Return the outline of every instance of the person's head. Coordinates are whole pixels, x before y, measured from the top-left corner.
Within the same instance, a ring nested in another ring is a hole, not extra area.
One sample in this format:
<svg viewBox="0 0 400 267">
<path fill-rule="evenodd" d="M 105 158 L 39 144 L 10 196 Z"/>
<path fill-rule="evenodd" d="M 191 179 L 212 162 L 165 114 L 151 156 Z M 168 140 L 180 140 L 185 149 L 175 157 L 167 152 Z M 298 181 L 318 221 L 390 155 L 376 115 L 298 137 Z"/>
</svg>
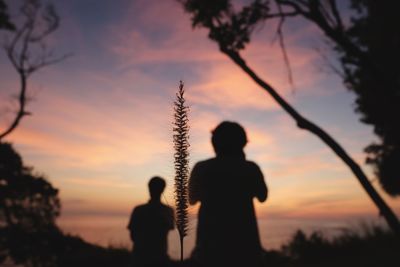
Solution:
<svg viewBox="0 0 400 267">
<path fill-rule="evenodd" d="M 247 142 L 247 138 L 246 133 L 243 127 L 237 123 L 228 121 L 224 121 L 218 125 L 212 132 L 212 139 L 211 139 L 213 147 L 217 155 L 239 155 L 243 154 L 243 149 Z"/>
<path fill-rule="evenodd" d="M 165 180 L 162 178 L 157 176 L 152 178 L 151 178 L 148 184 L 150 195 L 151 199 L 159 199 L 165 188 L 166 184 Z"/>
</svg>

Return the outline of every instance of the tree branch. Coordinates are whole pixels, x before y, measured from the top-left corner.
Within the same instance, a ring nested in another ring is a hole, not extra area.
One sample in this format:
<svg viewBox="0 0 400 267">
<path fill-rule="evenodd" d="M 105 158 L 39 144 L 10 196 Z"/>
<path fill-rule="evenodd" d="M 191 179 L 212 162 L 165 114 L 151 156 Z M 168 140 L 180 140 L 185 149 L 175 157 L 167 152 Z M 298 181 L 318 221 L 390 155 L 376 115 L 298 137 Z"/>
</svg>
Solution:
<svg viewBox="0 0 400 267">
<path fill-rule="evenodd" d="M 26 72 L 27 76 L 28 76 L 34 72 L 35 72 L 44 67 L 51 65 L 56 64 L 72 56 L 72 54 L 66 54 L 57 58 L 48 59 L 44 59 L 40 62 L 36 63 L 32 65 L 28 65 L 26 69 Z"/>
<path fill-rule="evenodd" d="M 277 4 L 278 9 L 279 13 L 277 14 L 281 14 L 280 20 L 277 27 L 277 35 L 279 40 L 279 44 L 283 55 L 285 65 L 287 69 L 288 75 L 288 79 L 291 86 L 294 87 L 294 83 L 292 73 L 290 62 L 286 49 L 284 40 L 283 31 L 283 25 L 286 17 L 283 12 L 281 6 L 278 2 Z"/>
<path fill-rule="evenodd" d="M 356 177 L 371 199 L 379 209 L 380 213 L 385 219 L 390 227 L 396 235 L 400 238 L 400 222 L 394 213 L 370 183 L 367 177 L 360 167 L 348 154 L 339 143 L 334 140 L 328 133 L 314 123 L 305 118 L 287 102 L 281 97 L 273 87 L 259 77 L 245 62 L 238 52 L 225 49 L 220 47 L 221 51 L 224 53 L 258 84 L 260 86 L 268 93 L 269 93 L 278 104 L 295 120 L 299 128 L 307 130 L 320 138 L 350 169 Z"/>
<path fill-rule="evenodd" d="M 186 6 L 186 10 L 194 15 L 193 20 L 196 21 L 195 26 L 200 24 L 209 29 L 209 38 L 215 41 L 219 44 L 219 49 L 230 58 L 247 74 L 259 85 L 272 96 L 277 103 L 295 120 L 299 128 L 307 130 L 319 137 L 351 170 L 387 222 L 390 227 L 397 236 L 400 237 L 400 224 L 395 214 L 380 196 L 370 183 L 367 177 L 360 167 L 334 139 L 330 135 L 317 125 L 306 119 L 301 115 L 288 103 L 279 95 L 275 89 L 259 77 L 246 63 L 239 53 L 250 41 L 251 27 L 253 27 L 267 18 L 269 10 L 268 2 L 263 3 L 264 12 L 254 20 L 238 23 L 237 20 L 238 15 L 233 14 L 225 18 L 224 23 L 214 25 L 212 19 L 215 14 L 207 15 L 206 8 L 201 6 L 196 7 L 196 4 L 206 0 L 187 0 L 194 6 Z M 361 50 L 349 37 L 345 35 L 343 30 L 335 23 L 329 23 L 324 15 L 328 11 L 325 9 L 321 10 L 321 5 L 320 0 L 275 0 L 276 3 L 290 7 L 305 18 L 318 26 L 324 33 L 329 38 L 334 41 L 338 48 L 342 48 L 360 60 L 360 63 L 366 64 L 370 67 L 372 71 L 379 71 L 372 62 L 369 62 L 368 55 Z M 221 14 L 230 7 L 223 6 L 214 13 Z M 381 77 L 385 78 L 384 73 L 375 72 Z M 239 15 L 244 13 L 246 6 Z M 331 13 L 334 13 L 335 5 Z M 255 8 L 259 11 L 259 6 Z M 344 71 L 350 71 L 345 68 Z M 198 15 L 203 12 L 202 16 Z"/>
<path fill-rule="evenodd" d="M 25 0 L 25 1 L 20 10 L 25 20 L 21 27 L 16 29 L 12 38 L 11 41 L 4 46 L 7 56 L 20 78 L 20 87 L 18 97 L 18 109 L 14 118 L 8 127 L 2 132 L 0 132 L 0 141 L 17 128 L 23 118 L 31 113 L 26 111 L 27 97 L 26 97 L 28 78 L 30 75 L 44 67 L 60 62 L 71 55 L 66 55 L 59 57 L 53 57 L 45 53 L 45 38 L 59 27 L 59 18 L 52 5 L 42 6 L 39 0 Z M 38 60 L 32 60 L 32 56 L 30 50 L 33 45 L 41 45 L 43 53 L 38 58 Z M 39 14 L 42 10 L 42 20 L 44 20 L 45 26 L 39 33 L 35 34 L 35 30 L 38 26 L 37 22 Z"/>
<path fill-rule="evenodd" d="M 343 31 L 344 29 L 343 23 L 339 12 L 336 4 L 336 0 L 329 0 L 329 4 L 332 11 L 332 13 L 336 21 L 337 27 L 341 30 Z"/>
</svg>

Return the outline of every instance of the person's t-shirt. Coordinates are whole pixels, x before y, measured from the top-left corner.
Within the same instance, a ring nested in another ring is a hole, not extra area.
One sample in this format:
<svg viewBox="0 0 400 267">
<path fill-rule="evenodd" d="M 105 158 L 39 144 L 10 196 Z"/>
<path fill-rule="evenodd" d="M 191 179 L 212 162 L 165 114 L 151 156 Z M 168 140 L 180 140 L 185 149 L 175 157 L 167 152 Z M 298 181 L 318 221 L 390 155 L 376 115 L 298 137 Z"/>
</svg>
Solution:
<svg viewBox="0 0 400 267">
<path fill-rule="evenodd" d="M 131 238 L 134 243 L 134 252 L 142 258 L 148 258 L 154 260 L 161 259 L 167 257 L 167 239 L 168 231 L 174 228 L 174 219 L 173 210 L 169 207 L 159 202 L 155 202 L 149 201 L 147 204 L 141 205 L 134 208 L 127 228 L 130 230 Z"/>
<path fill-rule="evenodd" d="M 253 198 L 256 197 L 263 202 L 267 196 L 267 188 L 260 168 L 254 163 L 239 157 L 218 157 L 197 163 L 193 168 L 189 182 L 189 196 L 191 205 L 200 200 L 201 204 L 198 217 L 197 235 L 195 253 L 204 258 L 228 258 L 232 259 L 245 260 L 260 254 L 261 248 L 256 218 L 253 203 Z"/>
</svg>

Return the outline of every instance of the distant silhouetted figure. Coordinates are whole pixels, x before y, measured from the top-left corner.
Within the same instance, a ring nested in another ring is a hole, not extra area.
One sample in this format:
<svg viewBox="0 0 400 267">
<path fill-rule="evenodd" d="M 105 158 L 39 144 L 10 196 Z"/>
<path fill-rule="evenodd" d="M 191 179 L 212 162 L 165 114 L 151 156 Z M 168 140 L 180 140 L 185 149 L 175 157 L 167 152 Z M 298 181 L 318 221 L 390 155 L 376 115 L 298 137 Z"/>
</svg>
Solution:
<svg viewBox="0 0 400 267">
<path fill-rule="evenodd" d="M 169 259 L 167 252 L 167 238 L 168 232 L 174 228 L 174 216 L 173 209 L 161 203 L 160 199 L 166 185 L 165 181 L 159 177 L 153 177 L 149 182 L 150 199 L 148 203 L 134 208 L 127 228 L 129 229 L 131 238 L 134 244 L 133 256 L 134 266 L 164 266 L 168 265 Z"/>
<path fill-rule="evenodd" d="M 237 123 L 225 121 L 218 125 L 212 133 L 212 143 L 217 157 L 196 163 L 193 169 L 189 182 L 189 198 L 190 204 L 201 203 L 198 218 L 196 246 L 192 254 L 193 259 L 199 266 L 240 266 L 247 267 L 260 266 L 262 258 L 262 252 L 253 202 L 254 196 L 261 202 L 266 200 L 268 191 L 261 170 L 255 163 L 246 160 L 243 149 L 247 142 L 246 134 L 243 128 Z"/>
</svg>

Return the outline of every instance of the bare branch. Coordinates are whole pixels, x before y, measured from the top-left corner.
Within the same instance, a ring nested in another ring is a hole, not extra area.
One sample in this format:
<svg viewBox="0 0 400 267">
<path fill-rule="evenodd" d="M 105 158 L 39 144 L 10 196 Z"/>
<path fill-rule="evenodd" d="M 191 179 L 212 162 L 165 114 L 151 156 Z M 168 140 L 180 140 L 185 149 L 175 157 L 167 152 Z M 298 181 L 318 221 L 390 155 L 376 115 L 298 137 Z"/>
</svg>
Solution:
<svg viewBox="0 0 400 267">
<path fill-rule="evenodd" d="M 279 94 L 273 87 L 261 78 L 250 68 L 238 52 L 229 50 L 220 50 L 225 54 L 235 63 L 263 89 L 294 119 L 298 127 L 308 131 L 315 135 L 329 147 L 350 169 L 356 177 L 368 195 L 377 207 L 386 220 L 388 224 L 396 235 L 400 238 L 400 223 L 395 213 L 390 208 L 371 184 L 368 178 L 361 168 L 350 156 L 338 142 L 334 139 L 323 129 L 311 121 L 302 116 L 300 113 L 283 98 Z"/>
<path fill-rule="evenodd" d="M 64 55 L 60 57 L 55 57 L 50 53 L 46 53 L 45 38 L 59 27 L 59 18 L 52 5 L 41 6 L 41 0 L 25 0 L 20 10 L 25 20 L 20 28 L 16 27 L 10 42 L 8 42 L 4 45 L 4 49 L 12 65 L 18 74 L 20 79 L 20 88 L 18 96 L 18 109 L 13 120 L 7 128 L 2 132 L 0 132 L 0 141 L 14 130 L 20 123 L 23 117 L 32 114 L 26 110 L 28 82 L 28 77 L 40 69 L 50 65 L 55 64 L 69 57 L 70 55 Z M 37 45 L 41 48 L 41 52 L 36 58 L 32 53 Z M 44 29 L 36 33 L 35 30 L 38 29 L 40 21 L 44 23 Z"/>
<path fill-rule="evenodd" d="M 291 86 L 294 87 L 294 84 L 292 72 L 290 61 L 286 50 L 283 33 L 283 26 L 285 19 L 285 15 L 283 14 L 282 7 L 278 2 L 277 4 L 278 9 L 279 13 L 277 14 L 281 14 L 280 20 L 278 24 L 277 31 L 277 35 L 279 42 L 280 47 L 283 55 L 284 61 L 288 74 L 288 79 Z"/>
<path fill-rule="evenodd" d="M 341 16 L 340 15 L 336 4 L 336 0 L 329 0 L 329 4 L 336 22 L 337 28 L 343 31 L 344 28 Z"/>
<path fill-rule="evenodd" d="M 278 13 L 272 13 L 267 15 L 266 17 L 267 19 L 270 18 L 276 18 L 289 17 L 293 17 L 298 15 L 300 14 L 296 11 L 288 12 L 282 12 L 282 11 Z"/>
<path fill-rule="evenodd" d="M 329 56 L 327 56 L 325 52 L 320 49 L 316 48 L 315 50 L 321 57 L 324 60 L 331 71 L 343 79 L 345 78 L 345 76 L 344 72 L 339 69 L 330 59 Z"/>
<path fill-rule="evenodd" d="M 209 17 L 199 17 L 196 8 L 186 8 L 187 11 L 194 14 L 194 19 L 197 20 L 196 24 L 200 24 L 209 29 L 209 38 L 217 42 L 222 53 L 226 54 L 231 60 L 235 63 L 263 89 L 270 94 L 273 98 L 295 121 L 299 128 L 307 130 L 317 136 L 349 167 L 373 202 L 378 208 L 380 212 L 396 235 L 400 237 L 400 223 L 395 214 L 371 184 L 359 165 L 352 159 L 339 143 L 320 127 L 304 117 L 296 110 L 283 98 L 278 93 L 274 88 L 256 74 L 247 64 L 240 54 L 240 50 L 244 48 L 244 44 L 248 43 L 250 39 L 251 28 L 257 23 L 265 20 L 265 15 L 255 23 L 250 23 L 245 20 L 244 31 L 240 31 L 242 28 L 237 29 L 237 23 L 235 14 L 225 18 L 226 22 L 218 25 L 209 22 Z M 329 38 L 334 41 L 336 46 L 341 47 L 351 54 L 361 62 L 370 66 L 372 70 L 376 71 L 376 67 L 371 63 L 368 57 L 362 49 L 353 42 L 349 37 L 344 35 L 342 30 L 339 26 L 341 22 L 339 15 L 334 12 L 336 7 L 331 4 L 332 13 L 334 18 L 329 20 L 326 15 L 330 13 L 326 8 L 321 6 L 320 0 L 275 0 L 278 5 L 287 6 L 292 8 L 306 19 L 316 24 L 324 33 Z M 282 13 L 276 17 L 281 18 L 278 28 L 278 37 L 282 37 L 282 32 L 281 28 L 284 20 Z M 344 68 L 344 71 L 349 71 L 349 69 Z M 336 20 L 338 23 L 331 23 Z M 202 12 L 201 8 L 197 8 Z"/>
<path fill-rule="evenodd" d="M 276 3 L 281 5 L 284 6 L 288 6 L 292 8 L 296 13 L 304 15 L 305 14 L 309 12 L 305 10 L 304 7 L 307 7 L 307 3 L 304 2 L 306 1 L 299 1 L 281 0 L 276 0 Z"/>
<path fill-rule="evenodd" d="M 17 45 L 20 41 L 22 37 L 23 37 L 25 32 L 28 28 L 28 23 L 24 23 L 24 25 L 19 29 L 18 29 L 14 32 L 14 36 L 11 41 L 11 42 L 5 44 L 4 47 L 7 53 L 7 55 L 9 59 L 13 65 L 13 67 L 19 71 L 20 67 L 20 66 L 17 61 L 17 56 L 15 52 Z"/>
<path fill-rule="evenodd" d="M 24 69 L 25 65 L 25 63 L 29 57 L 29 43 L 30 35 L 31 37 L 35 24 L 34 26 L 34 21 L 33 19 L 29 25 L 22 41 L 22 48 L 19 57 L 19 65 L 21 69 Z"/>
<path fill-rule="evenodd" d="M 72 56 L 72 54 L 66 54 L 57 58 L 45 59 L 44 59 L 40 62 L 30 65 L 27 66 L 26 71 L 26 75 L 28 76 L 42 68 L 51 65 L 56 64 Z"/>
<path fill-rule="evenodd" d="M 47 36 L 54 32 L 59 26 L 59 17 L 55 10 L 53 5 L 48 4 L 47 6 L 46 4 L 45 10 L 42 15 L 42 19 L 46 22 L 46 26 L 47 26 L 43 31 L 35 36 L 32 36 L 29 41 L 32 42 L 40 42 Z"/>
<path fill-rule="evenodd" d="M 21 86 L 20 93 L 18 99 L 19 109 L 16 114 L 16 116 L 10 125 L 4 132 L 0 134 L 0 141 L 9 134 L 18 126 L 20 122 L 23 117 L 30 114 L 30 112 L 25 111 L 26 105 L 26 81 L 27 83 L 26 77 L 27 76 L 22 73 L 18 73 L 20 74 L 20 80 Z"/>
</svg>

